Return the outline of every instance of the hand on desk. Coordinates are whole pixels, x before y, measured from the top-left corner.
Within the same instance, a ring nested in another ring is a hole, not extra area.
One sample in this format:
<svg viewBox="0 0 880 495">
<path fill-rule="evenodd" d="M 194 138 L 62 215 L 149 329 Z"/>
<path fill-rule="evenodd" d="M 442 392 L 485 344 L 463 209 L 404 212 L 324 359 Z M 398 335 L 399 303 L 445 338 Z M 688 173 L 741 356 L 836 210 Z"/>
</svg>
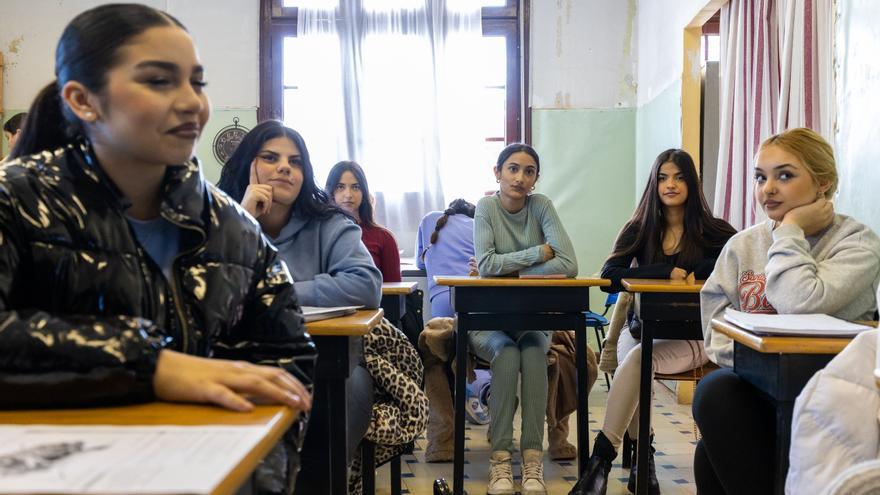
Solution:
<svg viewBox="0 0 880 495">
<path fill-rule="evenodd" d="M 676 267 L 671 271 L 669 279 L 674 280 L 679 280 L 684 281 L 688 284 L 692 285 L 695 284 L 696 278 L 694 272 L 688 272 L 681 268 Z"/>
<path fill-rule="evenodd" d="M 297 412 L 311 409 L 311 398 L 309 393 L 299 381 L 282 368 L 258 365 L 245 362 L 197 357 L 169 350 L 163 350 L 160 354 L 153 380 L 154 391 L 158 399 L 176 402 L 212 403 L 236 411 L 248 411 L 255 407 L 253 403 L 244 396 L 250 396 L 261 402 L 268 402 L 287 405 Z"/>
<path fill-rule="evenodd" d="M 468 276 L 479 276 L 479 273 L 476 260 L 475 257 L 470 257 L 469 262 L 468 260 L 469 270 Z"/>
</svg>

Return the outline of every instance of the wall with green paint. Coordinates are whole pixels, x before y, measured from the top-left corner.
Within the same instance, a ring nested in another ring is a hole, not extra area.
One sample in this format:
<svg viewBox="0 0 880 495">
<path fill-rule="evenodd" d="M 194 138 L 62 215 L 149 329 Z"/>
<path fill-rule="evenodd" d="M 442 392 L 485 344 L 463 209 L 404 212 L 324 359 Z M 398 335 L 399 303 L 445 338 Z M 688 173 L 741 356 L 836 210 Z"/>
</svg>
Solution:
<svg viewBox="0 0 880 495">
<path fill-rule="evenodd" d="M 653 162 L 657 155 L 665 149 L 681 147 L 681 81 L 679 78 L 652 100 L 639 107 L 636 113 L 635 130 L 636 137 L 634 187 L 636 202 L 640 198 L 647 180 Z"/>
<path fill-rule="evenodd" d="M 635 127 L 636 111 L 632 108 L 600 110 L 581 109 L 561 110 L 533 110 L 533 143 L 541 157 L 542 168 L 537 190 L 551 197 L 576 249 L 580 275 L 586 276 L 598 273 L 613 244 L 619 230 L 631 214 L 634 202 L 632 187 L 634 171 Z M 593 291 L 591 304 L 595 308 L 602 306 L 605 295 L 598 291 Z"/>
</svg>

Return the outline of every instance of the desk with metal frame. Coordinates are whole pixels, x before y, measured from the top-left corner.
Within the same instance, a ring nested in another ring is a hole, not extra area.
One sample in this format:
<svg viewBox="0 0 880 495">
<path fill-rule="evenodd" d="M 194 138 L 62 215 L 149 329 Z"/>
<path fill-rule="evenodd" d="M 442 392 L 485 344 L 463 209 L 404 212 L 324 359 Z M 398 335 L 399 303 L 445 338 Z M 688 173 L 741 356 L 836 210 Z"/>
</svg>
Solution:
<svg viewBox="0 0 880 495">
<path fill-rule="evenodd" d="M 357 354 L 351 352 L 351 345 L 362 345 L 357 337 L 362 337 L 378 326 L 384 314 L 382 309 L 359 310 L 351 315 L 306 323 L 306 329 L 313 338 L 319 353 L 316 369 L 315 392 L 313 400 L 313 409 L 305 443 L 317 442 L 315 449 L 326 461 L 316 464 L 323 472 L 309 477 L 312 482 L 305 493 L 330 495 L 348 492 L 347 457 L 347 380 L 355 364 L 354 359 Z"/>
<path fill-rule="evenodd" d="M 401 282 L 382 282 L 382 297 L 380 307 L 385 311 L 385 318 L 389 320 L 396 328 L 401 328 L 401 320 L 406 311 L 406 297 L 418 288 L 418 283 L 413 281 L 405 281 Z"/>
<path fill-rule="evenodd" d="M 587 340 L 584 312 L 589 311 L 589 287 L 610 286 L 610 281 L 597 278 L 543 279 L 523 279 L 508 277 L 485 277 L 439 276 L 435 278 L 437 284 L 451 287 L 450 295 L 452 306 L 457 313 L 455 395 L 455 424 L 453 489 L 455 495 L 464 494 L 464 428 L 466 371 L 467 339 L 467 331 L 483 330 L 530 331 L 574 330 L 576 335 L 576 361 L 578 385 L 578 434 L 579 472 L 583 472 L 589 457 L 586 354 Z"/>
<path fill-rule="evenodd" d="M 653 374 L 653 339 L 703 340 L 699 296 L 702 282 L 691 283 L 684 281 L 661 279 L 623 279 L 622 284 L 627 291 L 635 294 L 634 311 L 641 322 L 641 356 L 639 408 L 639 433 L 637 449 L 637 467 L 636 494 L 646 495 L 648 491 L 647 480 L 648 470 L 640 468 L 647 465 L 650 446 L 652 388 Z"/>
<path fill-rule="evenodd" d="M 817 371 L 825 367 L 853 339 L 847 338 L 817 337 L 763 336 L 757 335 L 722 319 L 712 319 L 712 329 L 729 337 L 734 341 L 734 372 L 763 393 L 774 404 L 776 411 L 776 444 L 774 456 L 774 493 L 783 494 L 788 469 L 791 426 L 794 401 L 809 380 Z"/>
</svg>

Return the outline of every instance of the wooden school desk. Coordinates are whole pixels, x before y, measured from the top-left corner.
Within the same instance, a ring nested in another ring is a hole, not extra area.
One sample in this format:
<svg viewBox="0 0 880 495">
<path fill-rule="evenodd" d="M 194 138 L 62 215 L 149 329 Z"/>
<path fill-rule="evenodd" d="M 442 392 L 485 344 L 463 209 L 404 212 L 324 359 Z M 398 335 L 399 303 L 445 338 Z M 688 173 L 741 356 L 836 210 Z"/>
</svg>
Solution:
<svg viewBox="0 0 880 495">
<path fill-rule="evenodd" d="M 406 297 L 417 289 L 419 283 L 412 281 L 408 282 L 382 282 L 382 296 L 380 306 L 384 310 L 386 319 L 399 329 L 401 329 L 401 320 L 406 311 Z"/>
<path fill-rule="evenodd" d="M 641 322 L 641 356 L 639 410 L 639 433 L 637 451 L 637 473 L 636 494 L 648 494 L 647 478 L 648 470 L 641 468 L 647 465 L 650 446 L 652 387 L 653 370 L 652 365 L 653 339 L 703 340 L 699 298 L 699 292 L 702 287 L 702 282 L 691 283 L 666 279 L 623 279 L 622 284 L 628 292 L 634 293 L 634 312 Z"/>
<path fill-rule="evenodd" d="M 789 454 L 792 414 L 795 399 L 812 376 L 821 369 L 850 342 L 849 338 L 766 336 L 757 335 L 722 319 L 713 319 L 711 323 L 713 329 L 731 338 L 734 342 L 734 372 L 769 397 L 776 410 L 776 433 L 774 493 L 783 494 L 785 481 L 789 464 Z"/>
<path fill-rule="evenodd" d="M 401 270 L 401 276 L 404 278 L 426 278 L 426 271 L 417 267 L 415 258 L 401 258 L 401 262 L 400 266 Z"/>
<path fill-rule="evenodd" d="M 313 338 L 319 353 L 316 370 L 315 393 L 313 400 L 313 408 L 305 442 L 314 445 L 314 452 L 319 452 L 324 461 L 313 464 L 320 473 L 308 473 L 309 487 L 302 487 L 304 493 L 333 495 L 347 492 L 348 481 L 347 476 L 347 379 L 356 364 L 355 360 L 362 353 L 352 353 L 351 346 L 362 346 L 361 338 L 381 321 L 384 313 L 382 309 L 359 310 L 351 315 L 306 323 L 306 329 Z"/>
<path fill-rule="evenodd" d="M 242 485 L 247 481 L 261 459 L 266 456 L 296 419 L 291 410 L 285 406 L 271 405 L 256 406 L 253 411 L 245 413 L 235 412 L 212 406 L 161 402 L 145 404 L 103 408 L 48 410 L 0 411 L 0 424 L 87 425 L 116 425 L 139 426 L 172 425 L 199 426 L 267 426 L 268 430 L 256 446 L 242 458 L 211 493 L 217 495 L 235 494 Z"/>
<path fill-rule="evenodd" d="M 508 277 L 437 276 L 437 284 L 451 287 L 450 295 L 452 306 L 457 315 L 455 397 L 454 488 L 455 495 L 463 494 L 464 462 L 464 429 L 466 369 L 468 346 L 467 332 L 478 330 L 534 331 L 574 330 L 576 335 L 576 353 L 578 409 L 577 417 L 579 473 L 583 472 L 589 457 L 586 354 L 587 340 L 584 312 L 589 311 L 589 287 L 609 286 L 611 281 L 596 278 L 540 279 L 524 279 Z"/>
</svg>

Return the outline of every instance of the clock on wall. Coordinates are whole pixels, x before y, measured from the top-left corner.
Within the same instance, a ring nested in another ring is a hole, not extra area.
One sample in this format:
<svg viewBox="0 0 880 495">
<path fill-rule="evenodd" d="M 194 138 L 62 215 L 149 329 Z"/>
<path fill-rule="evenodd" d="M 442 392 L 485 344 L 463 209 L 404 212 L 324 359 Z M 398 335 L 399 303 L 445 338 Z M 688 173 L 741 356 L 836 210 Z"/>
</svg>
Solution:
<svg viewBox="0 0 880 495">
<path fill-rule="evenodd" d="M 222 128 L 215 136 L 213 142 L 213 153 L 216 159 L 221 165 L 226 163 L 226 162 L 236 149 L 244 137 L 250 131 L 246 127 L 239 125 L 239 117 L 233 117 L 233 124 Z"/>
</svg>

